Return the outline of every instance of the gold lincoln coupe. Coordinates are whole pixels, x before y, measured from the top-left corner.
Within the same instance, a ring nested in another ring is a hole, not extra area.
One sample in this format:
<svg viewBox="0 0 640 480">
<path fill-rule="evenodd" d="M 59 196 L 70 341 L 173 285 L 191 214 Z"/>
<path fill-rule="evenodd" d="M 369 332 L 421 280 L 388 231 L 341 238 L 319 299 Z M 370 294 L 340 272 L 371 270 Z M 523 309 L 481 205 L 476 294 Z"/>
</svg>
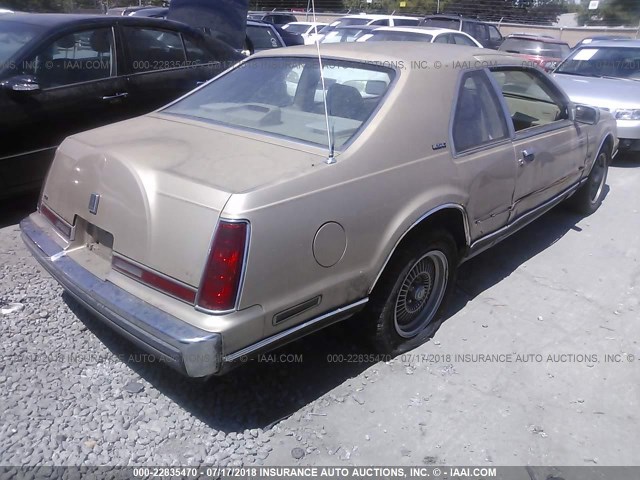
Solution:
<svg viewBox="0 0 640 480">
<path fill-rule="evenodd" d="M 589 215 L 603 202 L 608 165 L 617 148 L 615 121 L 608 112 L 573 103 L 549 76 L 515 57 L 481 49 L 425 43 L 373 42 L 319 46 L 297 47 L 259 53 L 164 108 L 150 114 L 68 137 L 60 146 L 46 180 L 37 211 L 20 223 L 24 240 L 40 263 L 82 304 L 124 336 L 191 378 L 222 374 L 235 364 L 358 313 L 359 325 L 379 351 L 395 354 L 417 346 L 435 332 L 454 287 L 457 265 L 496 244 L 562 201 Z"/>
</svg>

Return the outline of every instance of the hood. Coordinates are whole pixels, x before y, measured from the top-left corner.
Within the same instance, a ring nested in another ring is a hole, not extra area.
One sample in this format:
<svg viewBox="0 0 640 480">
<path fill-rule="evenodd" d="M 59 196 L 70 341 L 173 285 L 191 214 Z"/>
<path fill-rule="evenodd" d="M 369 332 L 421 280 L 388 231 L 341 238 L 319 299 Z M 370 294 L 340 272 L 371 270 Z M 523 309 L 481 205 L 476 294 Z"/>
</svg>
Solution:
<svg viewBox="0 0 640 480">
<path fill-rule="evenodd" d="M 558 73 L 554 73 L 553 77 L 558 84 L 562 87 L 572 101 L 576 103 L 581 103 L 611 110 L 623 108 L 640 108 L 640 81 L 631 80 L 580 76 Z"/>
</svg>

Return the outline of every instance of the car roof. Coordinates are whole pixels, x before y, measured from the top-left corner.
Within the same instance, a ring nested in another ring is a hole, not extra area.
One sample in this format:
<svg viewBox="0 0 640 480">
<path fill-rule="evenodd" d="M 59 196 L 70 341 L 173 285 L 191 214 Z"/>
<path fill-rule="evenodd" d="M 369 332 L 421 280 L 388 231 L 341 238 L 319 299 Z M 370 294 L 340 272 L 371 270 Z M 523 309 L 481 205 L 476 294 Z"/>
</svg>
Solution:
<svg viewBox="0 0 640 480">
<path fill-rule="evenodd" d="M 424 34 L 435 35 L 445 33 L 455 33 L 457 34 L 464 33 L 457 30 L 450 29 L 437 27 L 423 26 L 385 26 L 376 28 L 376 31 L 380 30 L 383 31 L 399 31 L 404 32 Z"/>
<path fill-rule="evenodd" d="M 441 19 L 456 20 L 468 22 L 486 23 L 481 20 L 472 18 L 463 17 L 458 15 L 450 14 L 434 14 L 430 15 L 425 15 L 422 19 Z"/>
<path fill-rule="evenodd" d="M 359 24 L 357 25 L 339 25 L 334 29 L 337 30 L 374 30 L 380 28 L 382 28 L 378 25 L 373 25 Z"/>
<path fill-rule="evenodd" d="M 424 42 L 341 42 L 337 43 L 321 43 L 320 52 L 323 57 L 344 60 L 369 63 L 375 65 L 395 65 L 401 62 L 411 71 L 455 71 L 456 68 L 422 69 L 410 69 L 411 62 L 416 60 L 442 64 L 454 65 L 477 65 L 478 61 L 493 65 L 509 65 L 522 66 L 522 57 L 497 51 L 459 45 L 439 44 Z M 315 45 L 289 47 L 285 49 L 272 49 L 256 54 L 252 57 L 317 57 L 318 51 Z"/>
<path fill-rule="evenodd" d="M 1 20 L 4 22 L 12 22 L 44 27 L 46 29 L 51 30 L 78 25 L 92 24 L 99 25 L 112 25 L 116 23 L 154 26 L 159 27 L 170 27 L 174 29 L 195 31 L 193 28 L 186 24 L 165 19 L 134 16 L 112 16 L 96 14 L 69 14 L 47 13 L 16 13 L 11 15 L 3 16 Z"/>
<path fill-rule="evenodd" d="M 542 35 L 529 34 L 519 33 L 511 34 L 506 37 L 506 39 L 514 38 L 519 39 L 537 41 L 545 43 L 561 44 L 568 45 L 565 41 L 553 37 Z"/>
<path fill-rule="evenodd" d="M 339 20 L 341 18 L 361 18 L 373 20 L 386 19 L 415 19 L 419 20 L 421 17 L 402 16 L 398 15 L 378 14 L 349 14 L 351 15 L 346 15 L 335 20 Z"/>
<path fill-rule="evenodd" d="M 301 21 L 297 21 L 295 22 L 290 22 L 286 25 L 306 25 L 310 26 L 317 25 L 327 25 L 327 23 L 325 22 L 317 22 Z"/>
</svg>

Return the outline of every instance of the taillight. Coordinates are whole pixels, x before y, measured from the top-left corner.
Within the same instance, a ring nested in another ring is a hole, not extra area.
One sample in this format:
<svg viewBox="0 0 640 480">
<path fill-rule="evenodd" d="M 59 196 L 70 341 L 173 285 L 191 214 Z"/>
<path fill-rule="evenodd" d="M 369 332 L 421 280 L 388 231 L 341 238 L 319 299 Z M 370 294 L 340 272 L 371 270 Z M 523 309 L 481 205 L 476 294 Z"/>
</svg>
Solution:
<svg viewBox="0 0 640 480">
<path fill-rule="evenodd" d="M 248 222 L 234 222 L 221 220 L 217 228 L 201 282 L 197 300 L 197 306 L 205 310 L 218 311 L 226 311 L 234 308 L 238 297 L 247 243 Z"/>
<path fill-rule="evenodd" d="M 50 209 L 43 203 L 40 203 L 40 213 L 46 217 L 58 231 L 64 235 L 68 239 L 72 239 L 73 233 L 73 227 L 61 218 Z"/>
</svg>

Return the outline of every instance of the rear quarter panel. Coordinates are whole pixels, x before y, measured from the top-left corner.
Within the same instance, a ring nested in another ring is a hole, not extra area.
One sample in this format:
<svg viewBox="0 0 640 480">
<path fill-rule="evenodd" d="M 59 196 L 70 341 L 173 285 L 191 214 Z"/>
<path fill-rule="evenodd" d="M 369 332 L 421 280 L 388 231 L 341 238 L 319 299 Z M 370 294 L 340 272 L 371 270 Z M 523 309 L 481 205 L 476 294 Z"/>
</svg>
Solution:
<svg viewBox="0 0 640 480">
<path fill-rule="evenodd" d="M 231 196 L 221 217 L 246 218 L 251 222 L 251 239 L 240 309 L 260 303 L 265 311 L 265 336 L 310 318 L 365 297 L 396 243 L 412 224 L 430 209 L 446 203 L 466 204 L 468 190 L 466 174 L 452 161 L 449 149 L 434 151 L 431 146 L 448 140 L 449 116 L 455 83 L 450 75 L 440 75 L 434 88 L 442 94 L 435 99 L 419 81 L 408 81 L 401 72 L 395 87 L 366 129 L 330 166 L 320 161 L 308 175 L 255 191 Z M 327 222 L 336 222 L 344 228 L 347 247 L 341 259 L 332 267 L 322 267 L 314 258 L 313 243 L 317 230 Z M 271 322 L 274 314 L 321 294 L 322 300 L 319 306 L 275 326 Z"/>
</svg>

